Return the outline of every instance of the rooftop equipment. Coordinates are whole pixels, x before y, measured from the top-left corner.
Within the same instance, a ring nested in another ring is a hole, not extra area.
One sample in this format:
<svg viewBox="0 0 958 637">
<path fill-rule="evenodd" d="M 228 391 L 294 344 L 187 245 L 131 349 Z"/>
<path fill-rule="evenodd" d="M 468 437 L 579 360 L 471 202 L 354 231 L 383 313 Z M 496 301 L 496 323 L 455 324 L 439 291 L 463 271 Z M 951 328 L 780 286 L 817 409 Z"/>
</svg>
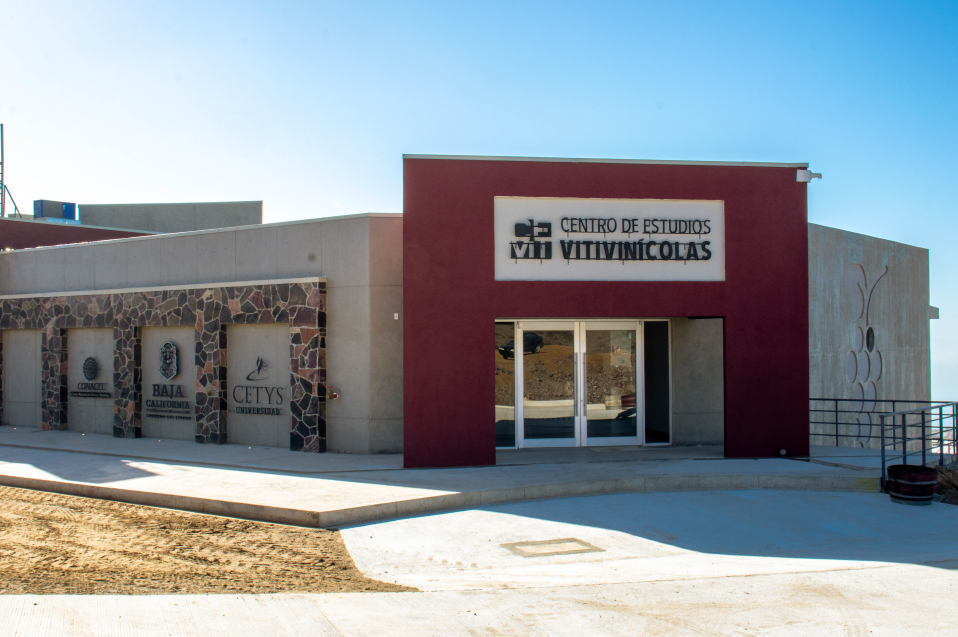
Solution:
<svg viewBox="0 0 958 637">
<path fill-rule="evenodd" d="M 63 223 L 80 224 L 76 217 L 76 204 L 72 203 L 49 200 L 34 200 L 34 218 Z"/>
</svg>

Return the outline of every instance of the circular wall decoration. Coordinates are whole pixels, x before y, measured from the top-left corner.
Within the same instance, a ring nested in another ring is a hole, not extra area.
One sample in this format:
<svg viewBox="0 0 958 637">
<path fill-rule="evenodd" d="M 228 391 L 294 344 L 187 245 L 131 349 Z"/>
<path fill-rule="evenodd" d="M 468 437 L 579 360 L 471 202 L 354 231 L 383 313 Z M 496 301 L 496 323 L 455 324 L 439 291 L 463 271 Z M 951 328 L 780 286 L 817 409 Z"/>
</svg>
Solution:
<svg viewBox="0 0 958 637">
<path fill-rule="evenodd" d="M 871 412 L 875 409 L 877 397 L 877 390 L 875 385 L 873 382 L 869 382 L 865 385 L 864 396 L 865 398 L 864 411 Z"/>
<path fill-rule="evenodd" d="M 864 413 L 866 414 L 860 414 L 857 419 L 858 423 L 857 441 L 862 445 L 872 437 L 872 419 L 870 414 Z"/>
<path fill-rule="evenodd" d="M 852 428 L 852 433 L 855 434 L 855 440 L 859 441 L 863 438 L 868 438 L 871 433 L 871 420 L 868 416 L 868 414 L 858 414 L 855 418 L 855 424 Z"/>
<path fill-rule="evenodd" d="M 868 351 L 861 351 L 858 355 L 858 363 L 859 379 L 864 382 L 868 379 L 870 369 Z"/>
<path fill-rule="evenodd" d="M 855 383 L 853 386 L 853 401 L 852 411 L 858 412 L 862 411 L 864 399 L 864 391 L 862 385 L 859 383 Z"/>
<path fill-rule="evenodd" d="M 879 350 L 875 349 L 869 356 L 870 362 L 870 376 L 873 381 L 877 381 L 881 378 L 883 365 L 882 356 Z"/>
<path fill-rule="evenodd" d="M 862 329 L 859 327 L 854 327 L 854 335 L 855 351 L 859 352 L 863 350 L 864 339 Z"/>
<path fill-rule="evenodd" d="M 84 378 L 88 381 L 93 381 L 98 375 L 99 369 L 98 364 L 93 357 L 87 357 L 84 362 L 82 370 Z"/>
<path fill-rule="evenodd" d="M 850 382 L 854 382 L 858 374 L 858 363 L 856 353 L 852 351 L 848 351 L 846 358 L 846 379 Z"/>
<path fill-rule="evenodd" d="M 872 327 L 869 327 L 865 335 L 865 345 L 866 349 L 870 352 L 874 350 L 875 344 L 875 333 Z"/>
</svg>

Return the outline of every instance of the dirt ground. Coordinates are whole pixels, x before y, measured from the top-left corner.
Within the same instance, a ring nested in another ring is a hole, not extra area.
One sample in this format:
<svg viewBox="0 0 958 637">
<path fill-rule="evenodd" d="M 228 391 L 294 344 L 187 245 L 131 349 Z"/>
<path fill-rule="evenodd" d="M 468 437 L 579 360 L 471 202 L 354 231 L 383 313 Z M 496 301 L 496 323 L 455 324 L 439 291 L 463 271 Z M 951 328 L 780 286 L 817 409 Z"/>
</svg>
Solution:
<svg viewBox="0 0 958 637">
<path fill-rule="evenodd" d="M 170 594 L 387 591 L 415 590 L 365 577 L 353 563 L 339 532 L 269 524 L 5 487 L 0 487 L 0 594 Z"/>
</svg>

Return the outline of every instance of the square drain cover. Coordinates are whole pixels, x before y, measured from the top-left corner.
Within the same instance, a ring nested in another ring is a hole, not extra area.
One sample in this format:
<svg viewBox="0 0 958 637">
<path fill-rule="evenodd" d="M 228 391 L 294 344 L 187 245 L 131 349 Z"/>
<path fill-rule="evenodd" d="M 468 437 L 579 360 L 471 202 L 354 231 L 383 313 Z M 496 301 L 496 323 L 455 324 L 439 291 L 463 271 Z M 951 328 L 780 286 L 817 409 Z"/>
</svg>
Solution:
<svg viewBox="0 0 958 637">
<path fill-rule="evenodd" d="M 604 552 L 604 550 L 576 538 L 563 538 L 550 540 L 521 542 L 502 544 L 501 546 L 517 555 L 524 557 L 551 556 L 593 552 Z"/>
</svg>

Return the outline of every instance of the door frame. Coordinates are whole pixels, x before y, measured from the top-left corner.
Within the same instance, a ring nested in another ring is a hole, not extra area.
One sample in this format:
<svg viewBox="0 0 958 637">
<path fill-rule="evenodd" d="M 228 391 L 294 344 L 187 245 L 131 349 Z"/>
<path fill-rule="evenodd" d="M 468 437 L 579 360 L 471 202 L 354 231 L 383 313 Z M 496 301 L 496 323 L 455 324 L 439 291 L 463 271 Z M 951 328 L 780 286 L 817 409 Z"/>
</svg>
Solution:
<svg viewBox="0 0 958 637">
<path fill-rule="evenodd" d="M 552 329 L 573 331 L 574 341 L 574 409 L 575 436 L 567 439 L 540 439 L 526 440 L 524 433 L 524 356 L 520 354 L 514 358 L 515 387 L 514 391 L 515 449 L 548 447 L 555 448 L 589 446 L 645 446 L 645 376 L 644 353 L 644 325 L 646 321 L 664 321 L 668 323 L 669 361 L 669 400 L 670 410 L 668 443 L 651 443 L 657 446 L 670 445 L 672 440 L 672 381 L 671 320 L 667 318 L 633 319 L 614 318 L 600 319 L 591 318 L 555 319 L 501 318 L 495 322 L 514 322 L 514 343 L 524 343 L 524 331 L 528 329 Z M 636 372 L 637 437 L 604 439 L 600 438 L 587 439 L 587 409 L 585 384 L 582 380 L 585 373 L 585 338 L 589 325 L 604 325 L 598 329 L 611 329 L 618 325 L 630 325 L 636 332 L 637 343 Z"/>
<path fill-rule="evenodd" d="M 552 319 L 545 319 L 533 320 L 526 319 L 515 321 L 515 356 L 516 448 L 526 448 L 547 447 L 554 448 L 579 446 L 578 442 L 579 434 L 578 399 L 577 360 L 580 347 L 579 338 L 578 322 L 574 320 Z M 533 330 L 537 329 L 541 330 L 546 329 L 569 331 L 573 331 L 574 417 L 574 434 L 573 438 L 553 439 L 525 439 L 524 430 L 524 349 L 520 353 L 524 339 L 524 333 L 526 329 Z M 540 325 L 547 327 L 536 327 Z"/>
<path fill-rule="evenodd" d="M 577 422 L 577 434 L 578 446 L 589 447 L 612 446 L 644 446 L 645 416 L 644 321 L 640 319 L 610 319 L 606 320 L 582 320 L 577 322 L 577 328 L 580 332 L 579 367 L 576 377 L 580 380 L 577 387 L 580 409 Z M 636 361 L 635 378 L 637 435 L 633 437 L 601 438 L 588 438 L 588 410 L 586 381 L 586 362 L 585 358 L 587 343 L 586 333 L 590 328 L 594 330 L 629 329 L 629 325 L 636 333 Z"/>
</svg>

